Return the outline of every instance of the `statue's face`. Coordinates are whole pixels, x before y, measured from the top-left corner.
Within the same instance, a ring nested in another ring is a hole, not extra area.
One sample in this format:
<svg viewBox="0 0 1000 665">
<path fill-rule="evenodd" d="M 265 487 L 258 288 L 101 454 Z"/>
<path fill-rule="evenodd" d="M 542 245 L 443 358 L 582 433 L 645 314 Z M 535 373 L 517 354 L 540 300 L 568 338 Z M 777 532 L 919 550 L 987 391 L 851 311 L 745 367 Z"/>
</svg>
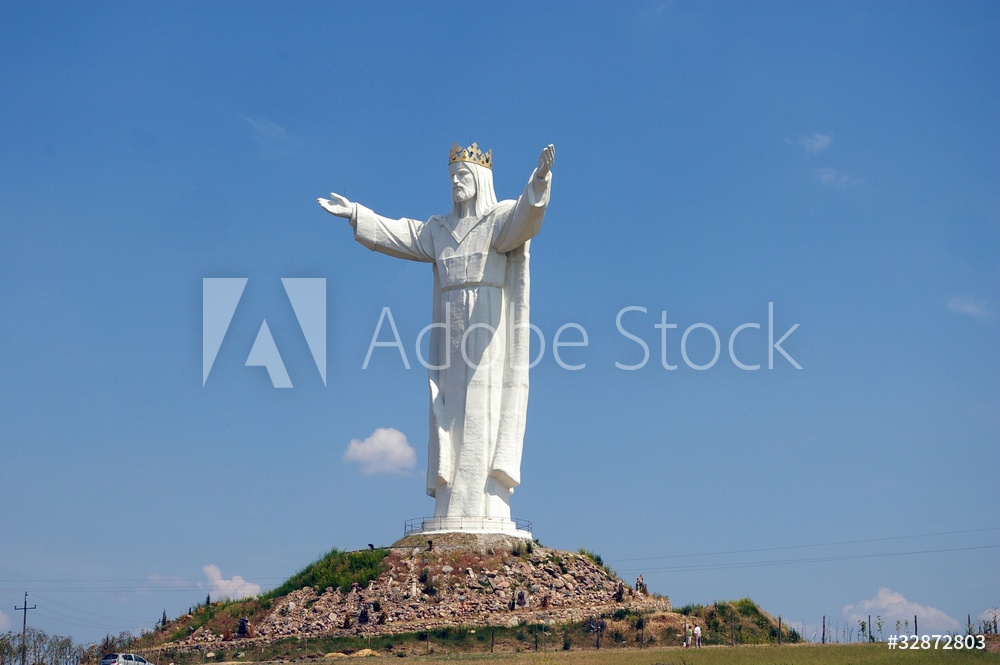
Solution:
<svg viewBox="0 0 1000 665">
<path fill-rule="evenodd" d="M 454 162 L 449 165 L 449 171 L 451 176 L 453 201 L 457 203 L 465 202 L 473 199 L 476 195 L 476 182 L 471 168 L 465 162 Z"/>
</svg>

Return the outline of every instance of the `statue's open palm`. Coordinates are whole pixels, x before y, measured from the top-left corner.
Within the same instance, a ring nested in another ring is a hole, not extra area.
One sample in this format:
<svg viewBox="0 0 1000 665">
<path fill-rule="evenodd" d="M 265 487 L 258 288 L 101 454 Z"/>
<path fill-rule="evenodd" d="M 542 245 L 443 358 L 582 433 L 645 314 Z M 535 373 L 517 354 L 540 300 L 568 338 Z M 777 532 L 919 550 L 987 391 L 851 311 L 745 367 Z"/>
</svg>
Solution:
<svg viewBox="0 0 1000 665">
<path fill-rule="evenodd" d="M 330 199 L 318 198 L 318 203 L 328 212 L 334 215 L 345 218 L 349 218 L 353 215 L 354 209 L 354 204 L 345 197 L 335 193 L 330 193 Z"/>
<path fill-rule="evenodd" d="M 554 150 L 554 145 L 550 144 L 541 151 L 538 161 L 537 177 L 544 179 L 551 169 L 554 162 L 555 151 Z"/>
</svg>

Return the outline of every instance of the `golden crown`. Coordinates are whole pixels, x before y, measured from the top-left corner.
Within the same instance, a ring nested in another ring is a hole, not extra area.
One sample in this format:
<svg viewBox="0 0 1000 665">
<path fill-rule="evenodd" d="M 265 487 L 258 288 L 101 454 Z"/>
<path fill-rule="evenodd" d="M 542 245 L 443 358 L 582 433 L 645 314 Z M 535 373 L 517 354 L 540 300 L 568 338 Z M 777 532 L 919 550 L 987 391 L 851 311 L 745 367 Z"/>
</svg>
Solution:
<svg viewBox="0 0 1000 665">
<path fill-rule="evenodd" d="M 452 145 L 449 156 L 449 163 L 462 162 L 469 162 L 477 164 L 486 168 L 492 169 L 492 148 L 484 153 L 474 141 L 471 146 L 462 149 L 457 142 Z"/>
</svg>

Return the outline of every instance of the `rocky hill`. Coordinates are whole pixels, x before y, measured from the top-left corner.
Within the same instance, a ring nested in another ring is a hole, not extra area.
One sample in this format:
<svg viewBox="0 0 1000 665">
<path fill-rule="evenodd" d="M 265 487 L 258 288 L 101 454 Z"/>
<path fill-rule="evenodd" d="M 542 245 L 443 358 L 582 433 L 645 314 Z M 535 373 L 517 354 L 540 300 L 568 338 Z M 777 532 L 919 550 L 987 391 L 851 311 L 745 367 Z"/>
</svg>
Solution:
<svg viewBox="0 0 1000 665">
<path fill-rule="evenodd" d="M 167 625 L 160 642 L 176 647 L 221 648 L 224 642 L 239 638 L 249 644 L 285 639 L 406 633 L 456 625 L 509 626 L 539 622 L 550 623 L 578 622 L 624 609 L 633 612 L 669 612 L 669 598 L 637 592 L 585 554 L 549 549 L 527 540 L 499 535 L 442 534 L 429 543 L 427 537 L 409 537 L 388 548 L 360 554 L 383 555 L 376 576 L 340 586 L 302 586 L 280 596 L 202 608 Z M 321 579 L 312 569 L 319 567 L 334 568 L 328 556 L 295 577 L 304 581 Z M 348 569 L 352 566 L 348 555 L 339 553 Z"/>
</svg>

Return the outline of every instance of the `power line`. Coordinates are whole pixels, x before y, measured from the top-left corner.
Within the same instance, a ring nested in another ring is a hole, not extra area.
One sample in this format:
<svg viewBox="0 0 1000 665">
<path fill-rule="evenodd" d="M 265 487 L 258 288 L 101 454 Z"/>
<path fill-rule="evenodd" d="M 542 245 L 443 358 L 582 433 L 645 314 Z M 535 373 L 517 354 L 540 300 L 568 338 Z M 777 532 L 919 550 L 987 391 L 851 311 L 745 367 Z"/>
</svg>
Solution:
<svg viewBox="0 0 1000 665">
<path fill-rule="evenodd" d="M 946 553 L 964 551 L 1000 548 L 1000 544 L 995 545 L 973 546 L 968 547 L 897 552 L 848 555 L 754 562 L 741 562 L 695 565 L 678 566 L 655 568 L 638 568 L 622 569 L 621 572 L 683 572 L 717 570 L 785 565 L 804 563 L 813 563 L 874 558 L 880 558 L 921 554 Z"/>
<path fill-rule="evenodd" d="M 50 610 L 55 616 L 42 611 L 38 612 L 37 616 L 50 621 L 62 624 L 84 628 L 97 628 L 103 630 L 120 630 L 122 624 L 99 623 L 85 620 L 56 612 Z M 134 618 L 123 623 L 137 628 L 141 628 L 143 624 L 138 623 Z"/>
<path fill-rule="evenodd" d="M 36 597 L 50 604 L 56 605 L 71 611 L 93 617 L 112 620 L 118 622 L 129 622 L 134 620 L 115 616 L 105 615 L 81 609 L 61 603 L 40 595 L 36 593 Z M 49 610 L 57 614 L 59 613 L 53 610 Z"/>
<path fill-rule="evenodd" d="M 983 528 L 922 534 L 906 535 L 821 543 L 760 548 L 684 554 L 664 555 L 632 558 L 610 559 L 610 563 L 677 558 L 683 558 L 732 554 L 738 554 L 795 549 L 800 549 L 865 543 L 939 536 L 952 535 L 1000 530 L 1000 526 Z"/>
</svg>

